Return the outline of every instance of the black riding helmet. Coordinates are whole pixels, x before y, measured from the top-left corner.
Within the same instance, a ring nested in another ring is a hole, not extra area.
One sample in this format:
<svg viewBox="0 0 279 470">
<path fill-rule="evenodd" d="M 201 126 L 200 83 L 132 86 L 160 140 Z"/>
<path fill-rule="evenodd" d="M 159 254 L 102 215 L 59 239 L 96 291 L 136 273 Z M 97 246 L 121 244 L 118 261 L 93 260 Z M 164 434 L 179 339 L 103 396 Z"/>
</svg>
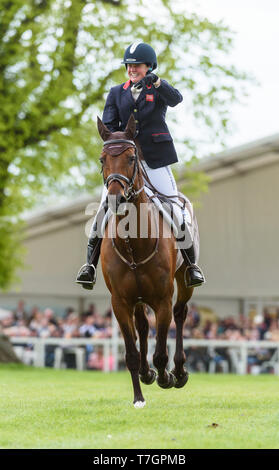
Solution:
<svg viewBox="0 0 279 470">
<path fill-rule="evenodd" d="M 141 42 L 134 42 L 126 49 L 122 63 L 123 65 L 124 63 L 127 69 L 127 64 L 138 64 L 142 63 L 150 65 L 152 71 L 157 68 L 157 59 L 156 54 L 153 48 L 149 45 L 145 43 Z"/>
</svg>

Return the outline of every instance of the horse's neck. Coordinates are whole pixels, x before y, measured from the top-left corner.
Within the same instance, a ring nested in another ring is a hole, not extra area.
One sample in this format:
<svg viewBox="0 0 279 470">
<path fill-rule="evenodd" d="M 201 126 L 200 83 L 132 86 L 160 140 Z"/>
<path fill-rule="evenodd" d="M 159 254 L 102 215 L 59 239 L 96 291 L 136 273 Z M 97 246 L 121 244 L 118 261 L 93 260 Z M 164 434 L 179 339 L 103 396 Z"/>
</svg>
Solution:
<svg viewBox="0 0 279 470">
<path fill-rule="evenodd" d="M 154 226 L 154 214 L 148 197 L 143 189 L 139 194 L 129 212 L 129 229 L 125 234 L 126 236 L 128 232 L 130 241 L 129 243 L 133 250 L 136 259 L 144 258 L 144 255 L 153 249 L 155 240 L 158 235 L 156 229 L 156 223 Z M 124 237 L 119 235 L 124 232 L 117 230 L 117 243 L 125 249 L 127 246 L 124 241 Z M 122 227 L 124 226 L 123 221 L 128 222 L 128 219 L 123 219 L 122 216 L 117 217 L 117 228 L 122 220 Z M 143 180 L 138 183 L 135 189 L 138 190 L 143 184 Z"/>
<path fill-rule="evenodd" d="M 142 240 L 140 229 L 142 220 L 143 218 L 146 222 L 148 220 L 150 226 L 150 205 L 149 198 L 145 192 L 144 188 L 139 194 L 134 204 L 136 209 L 137 215 L 137 219 L 138 241 L 142 243 L 143 242 L 147 240 Z M 138 188 L 136 189 L 140 189 L 144 184 L 144 181 L 141 173 L 140 172 L 137 183 Z"/>
</svg>

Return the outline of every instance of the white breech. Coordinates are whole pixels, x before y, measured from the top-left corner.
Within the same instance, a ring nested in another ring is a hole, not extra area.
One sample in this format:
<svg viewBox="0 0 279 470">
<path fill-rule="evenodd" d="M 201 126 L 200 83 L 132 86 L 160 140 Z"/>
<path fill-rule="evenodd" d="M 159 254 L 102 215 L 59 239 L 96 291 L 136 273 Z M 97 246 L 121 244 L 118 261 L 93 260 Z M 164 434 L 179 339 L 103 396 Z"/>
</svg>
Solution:
<svg viewBox="0 0 279 470">
<path fill-rule="evenodd" d="M 177 187 L 171 168 L 167 166 L 155 169 L 150 168 L 145 161 L 141 161 L 142 164 L 153 186 L 161 193 L 167 196 L 178 196 L 178 192 Z M 185 224 L 185 229 L 184 233 L 185 237 L 185 241 L 182 247 L 189 248 L 193 243 L 191 232 L 188 226 L 188 223 L 191 223 L 191 217 L 187 209 L 184 210 L 181 203 L 178 198 L 173 197 L 172 200 L 176 200 L 178 204 L 173 204 L 173 209 L 177 220 L 181 226 L 184 220 Z M 108 191 L 106 187 L 104 186 L 101 199 L 100 208 L 107 196 Z M 145 188 L 145 190 L 148 195 L 153 195 L 153 191 L 148 188 L 148 182 Z M 94 234 L 92 229 L 95 222 L 97 215 L 96 215 L 93 222 L 90 234 L 90 239 Z M 157 205 L 155 200 L 155 204 Z"/>
</svg>

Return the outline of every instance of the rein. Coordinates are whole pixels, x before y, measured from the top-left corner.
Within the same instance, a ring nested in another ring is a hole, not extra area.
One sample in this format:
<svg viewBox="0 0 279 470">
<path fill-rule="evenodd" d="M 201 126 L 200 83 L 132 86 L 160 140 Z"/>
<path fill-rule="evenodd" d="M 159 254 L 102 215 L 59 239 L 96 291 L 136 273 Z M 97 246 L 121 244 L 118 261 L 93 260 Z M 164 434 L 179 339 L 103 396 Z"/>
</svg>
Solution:
<svg viewBox="0 0 279 470">
<path fill-rule="evenodd" d="M 134 200 L 140 193 L 144 188 L 144 183 L 142 186 L 137 192 L 134 188 L 134 184 L 135 180 L 138 170 L 140 161 L 137 146 L 135 142 L 131 140 L 125 139 L 110 139 L 110 140 L 105 141 L 103 148 L 107 151 L 106 147 L 111 145 L 113 148 L 120 147 L 120 150 L 112 154 L 117 155 L 123 151 L 130 147 L 134 148 L 135 154 L 135 163 L 132 178 L 130 179 L 126 176 L 122 174 L 116 173 L 111 174 L 105 179 L 103 176 L 104 185 L 108 188 L 110 184 L 114 181 L 116 181 L 120 184 L 124 191 L 124 196 L 128 202 Z M 145 181 L 149 184 L 150 189 L 154 192 L 154 196 L 149 196 L 150 199 L 157 197 L 158 195 L 171 200 L 173 203 L 178 204 L 173 198 L 179 199 L 182 203 L 184 209 L 186 203 L 185 199 L 178 195 L 166 195 L 157 190 L 153 185 L 150 180 L 145 169 L 142 164 L 140 164 L 141 170 L 144 176 Z M 126 185 L 122 183 L 126 183 Z M 124 145 L 117 145 L 122 144 Z"/>
<path fill-rule="evenodd" d="M 183 205 L 183 209 L 185 209 L 186 203 L 185 199 L 178 194 L 179 195 L 166 195 L 157 190 L 151 182 L 145 169 L 143 165 L 141 163 L 141 170 L 143 174 L 144 178 L 148 184 L 149 185 L 149 189 L 150 189 L 155 193 L 151 196 L 149 196 L 149 199 L 153 199 L 159 196 L 168 199 L 174 204 L 178 205 L 180 207 L 178 203 L 174 200 L 176 198 L 180 200 L 180 201 Z"/>
</svg>

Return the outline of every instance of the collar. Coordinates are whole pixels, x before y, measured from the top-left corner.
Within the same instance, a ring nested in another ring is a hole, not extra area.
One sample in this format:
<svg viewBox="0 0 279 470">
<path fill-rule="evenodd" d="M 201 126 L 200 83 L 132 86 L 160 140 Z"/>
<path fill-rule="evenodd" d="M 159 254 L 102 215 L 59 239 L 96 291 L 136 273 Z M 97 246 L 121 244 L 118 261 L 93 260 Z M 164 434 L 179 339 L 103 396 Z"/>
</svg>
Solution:
<svg viewBox="0 0 279 470">
<path fill-rule="evenodd" d="M 124 83 L 123 88 L 125 90 L 127 90 L 127 87 L 128 89 L 131 83 L 131 80 L 129 79 L 128 81 Z"/>
</svg>

